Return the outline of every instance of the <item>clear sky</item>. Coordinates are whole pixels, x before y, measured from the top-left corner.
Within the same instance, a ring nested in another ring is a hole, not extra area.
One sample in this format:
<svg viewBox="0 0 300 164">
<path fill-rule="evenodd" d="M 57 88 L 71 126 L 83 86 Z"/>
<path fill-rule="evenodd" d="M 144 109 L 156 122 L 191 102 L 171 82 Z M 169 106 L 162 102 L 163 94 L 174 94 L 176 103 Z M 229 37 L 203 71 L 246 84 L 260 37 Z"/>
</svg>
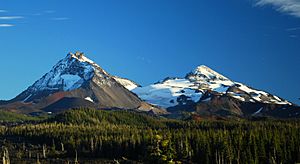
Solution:
<svg viewBox="0 0 300 164">
<path fill-rule="evenodd" d="M 233 80 L 238 81 L 258 89 L 264 90 L 299 104 L 300 90 L 300 0 L 205 0 L 65 0 L 0 0 L 0 92 L 0 99 L 8 99 L 12 98 L 25 89 L 50 70 L 53 65 L 71 51 L 80 50 L 110 73 L 131 79 L 142 85 L 147 85 L 169 76 L 177 76 L 182 77 L 198 65 L 206 65 Z"/>
</svg>

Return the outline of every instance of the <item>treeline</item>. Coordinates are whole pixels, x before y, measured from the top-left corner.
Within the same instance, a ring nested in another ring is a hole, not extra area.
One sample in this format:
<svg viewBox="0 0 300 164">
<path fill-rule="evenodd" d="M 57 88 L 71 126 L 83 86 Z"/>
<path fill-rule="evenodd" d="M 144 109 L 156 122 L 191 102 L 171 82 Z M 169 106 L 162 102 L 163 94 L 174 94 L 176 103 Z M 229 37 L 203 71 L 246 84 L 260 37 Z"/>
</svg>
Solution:
<svg viewBox="0 0 300 164">
<path fill-rule="evenodd" d="M 8 123 L 15 123 L 29 121 L 36 121 L 41 120 L 47 117 L 34 117 L 22 114 L 19 114 L 11 112 L 5 111 L 0 109 L 0 122 L 1 124 Z"/>
<path fill-rule="evenodd" d="M 151 163 L 233 163 L 293 163 L 300 162 L 300 121 L 260 121 L 256 122 L 204 121 L 199 122 L 191 121 L 166 120 L 132 112 L 116 111 L 100 111 L 89 109 L 82 109 L 80 110 L 71 110 L 50 119 L 43 123 L 35 125 L 28 124 L 11 127 L 0 127 L 0 132 L 1 138 L 9 139 L 4 146 L 8 148 L 8 151 L 23 152 L 27 152 L 26 154 L 22 154 L 20 158 L 28 158 L 28 153 L 32 146 L 27 145 L 39 145 L 37 152 L 48 158 L 63 158 L 74 157 L 77 153 L 78 158 L 97 158 L 118 159 L 122 158 Z M 9 146 L 10 143 L 18 146 Z"/>
</svg>

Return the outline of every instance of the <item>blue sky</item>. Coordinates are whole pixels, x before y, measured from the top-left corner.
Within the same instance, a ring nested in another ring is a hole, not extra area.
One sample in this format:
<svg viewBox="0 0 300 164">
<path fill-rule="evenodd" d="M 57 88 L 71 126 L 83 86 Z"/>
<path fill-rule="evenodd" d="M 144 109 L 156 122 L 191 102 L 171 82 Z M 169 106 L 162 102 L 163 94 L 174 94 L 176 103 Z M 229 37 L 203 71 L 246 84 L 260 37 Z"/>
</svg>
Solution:
<svg viewBox="0 0 300 164">
<path fill-rule="evenodd" d="M 177 76 L 182 77 L 197 66 L 203 64 L 232 79 L 246 84 L 255 88 L 265 90 L 299 104 L 300 90 L 300 2 L 296 0 L 233 0 L 223 1 L 209 0 L 205 1 L 195 0 L 77 0 L 70 1 L 66 0 L 0 0 L 0 55 L 1 59 L 0 70 L 1 76 L 0 99 L 9 99 L 14 97 L 51 69 L 54 64 L 69 52 L 80 50 L 110 73 L 131 79 L 142 85 L 146 85 L 157 81 L 169 76 Z"/>
</svg>

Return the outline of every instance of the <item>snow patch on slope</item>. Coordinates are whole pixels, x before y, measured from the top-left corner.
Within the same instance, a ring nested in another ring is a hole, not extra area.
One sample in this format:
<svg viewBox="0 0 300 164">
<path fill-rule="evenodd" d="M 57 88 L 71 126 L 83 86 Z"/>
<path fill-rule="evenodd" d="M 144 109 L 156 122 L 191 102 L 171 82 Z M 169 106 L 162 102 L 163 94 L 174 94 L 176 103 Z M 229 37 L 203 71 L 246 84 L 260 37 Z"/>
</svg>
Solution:
<svg viewBox="0 0 300 164">
<path fill-rule="evenodd" d="M 24 102 L 26 102 L 32 95 L 31 93 L 30 95 L 26 97 L 23 101 Z"/>
<path fill-rule="evenodd" d="M 165 108 L 178 105 L 179 104 L 177 100 L 178 97 L 182 95 L 186 96 L 190 100 L 194 101 L 195 102 L 199 101 L 202 95 L 202 93 L 195 90 L 197 88 L 194 84 L 189 81 L 185 79 L 171 79 L 159 84 L 156 84 L 144 87 L 139 87 L 131 91 L 137 94 L 141 99 L 146 101 L 154 105 L 157 105 Z"/>
<path fill-rule="evenodd" d="M 77 75 L 63 74 L 65 75 L 62 75 L 60 76 L 63 81 L 64 86 L 63 90 L 66 91 L 68 91 L 76 89 L 80 87 L 84 81 L 82 78 Z"/>
<path fill-rule="evenodd" d="M 91 102 L 94 102 L 92 98 L 90 97 L 86 97 L 85 100 L 87 100 Z"/>
<path fill-rule="evenodd" d="M 263 109 L 263 108 L 262 106 L 259 110 L 252 114 L 252 116 L 254 116 L 260 113 Z"/>
<path fill-rule="evenodd" d="M 272 95 L 269 94 L 263 91 L 256 90 L 249 87 L 241 83 L 235 83 L 239 86 L 238 88 L 243 91 L 247 93 L 255 100 L 259 102 L 267 103 L 271 103 L 284 105 L 284 104 L 288 105 L 292 105 L 293 104 L 285 100 L 283 100 L 276 96 Z M 268 98 L 267 102 L 266 100 L 262 100 L 261 96 L 268 97 Z"/>
<path fill-rule="evenodd" d="M 113 78 L 119 83 L 129 90 L 131 91 L 132 90 L 138 87 L 139 87 L 139 85 L 132 81 L 124 78 L 119 78 L 121 77 L 114 76 Z"/>
</svg>

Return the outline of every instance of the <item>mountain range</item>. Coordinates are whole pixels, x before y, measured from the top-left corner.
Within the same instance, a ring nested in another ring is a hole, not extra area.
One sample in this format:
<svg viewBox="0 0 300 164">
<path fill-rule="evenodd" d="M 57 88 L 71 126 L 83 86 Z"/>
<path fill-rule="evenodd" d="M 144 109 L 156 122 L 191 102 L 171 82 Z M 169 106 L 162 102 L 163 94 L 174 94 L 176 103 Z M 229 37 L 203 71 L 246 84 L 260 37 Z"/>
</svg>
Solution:
<svg viewBox="0 0 300 164">
<path fill-rule="evenodd" d="M 98 65 L 80 52 L 70 53 L 56 64 L 51 70 L 24 91 L 11 100 L 5 101 L 0 101 L 0 109 L 29 114 L 34 115 L 47 112 L 52 113 L 60 112 L 71 108 L 88 107 L 99 109 L 131 110 L 179 118 L 184 114 L 195 116 L 198 118 L 220 118 L 224 119 L 233 118 L 264 117 L 287 118 L 300 118 L 300 107 L 278 96 L 273 95 L 265 91 L 258 90 L 241 83 L 232 80 L 203 65 L 199 66 L 195 69 L 187 74 L 183 77 L 169 77 L 151 85 L 147 86 L 142 86 L 131 80 L 111 75 L 104 70 Z"/>
</svg>

